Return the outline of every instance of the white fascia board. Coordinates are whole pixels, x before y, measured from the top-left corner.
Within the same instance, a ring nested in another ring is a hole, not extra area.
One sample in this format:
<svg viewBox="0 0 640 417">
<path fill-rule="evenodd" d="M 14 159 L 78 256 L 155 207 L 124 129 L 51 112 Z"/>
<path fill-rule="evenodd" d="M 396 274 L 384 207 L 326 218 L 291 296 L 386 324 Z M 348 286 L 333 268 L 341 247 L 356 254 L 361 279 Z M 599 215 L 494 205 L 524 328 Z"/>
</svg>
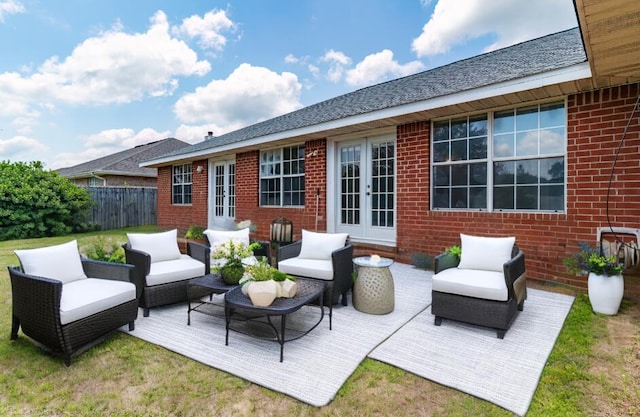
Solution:
<svg viewBox="0 0 640 417">
<path fill-rule="evenodd" d="M 172 158 L 161 158 L 141 163 L 140 167 L 168 163 L 181 160 L 209 157 L 218 153 L 226 152 L 251 146 L 257 146 L 292 137 L 321 132 L 327 130 L 346 127 L 362 123 L 366 123 L 386 118 L 401 116 L 407 114 L 435 109 L 452 105 L 509 94 L 586 78 L 591 78 L 592 74 L 589 63 L 585 62 L 564 68 L 526 77 L 503 82 L 426 100 L 353 116 L 292 130 L 285 131 L 241 141 L 231 144 L 180 155 Z"/>
</svg>

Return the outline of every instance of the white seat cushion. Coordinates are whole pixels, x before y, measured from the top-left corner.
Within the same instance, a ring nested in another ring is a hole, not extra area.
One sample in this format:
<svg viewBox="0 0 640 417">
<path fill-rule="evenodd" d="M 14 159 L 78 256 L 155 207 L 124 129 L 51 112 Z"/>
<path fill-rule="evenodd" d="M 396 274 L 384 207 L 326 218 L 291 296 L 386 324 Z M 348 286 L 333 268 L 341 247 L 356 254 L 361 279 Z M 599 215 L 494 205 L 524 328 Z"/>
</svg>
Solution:
<svg viewBox="0 0 640 417">
<path fill-rule="evenodd" d="M 81 279 L 86 279 L 87 277 L 84 272 L 76 240 L 74 240 L 63 244 L 40 248 L 33 249 L 17 250 L 14 251 L 18 257 L 23 270 L 26 274 L 60 280 L 63 284 Z"/>
<path fill-rule="evenodd" d="M 278 262 L 278 269 L 281 271 L 294 276 L 310 277 L 329 281 L 333 280 L 332 260 L 304 259 L 297 257 L 284 260 Z"/>
<path fill-rule="evenodd" d="M 305 259 L 330 260 L 332 252 L 345 246 L 348 235 L 347 233 L 318 233 L 302 229 L 301 249 L 298 257 Z"/>
<path fill-rule="evenodd" d="M 503 272 L 454 268 L 450 268 L 442 271 L 432 276 L 432 290 L 441 292 L 460 295 L 483 299 L 499 301 L 508 301 L 508 293 Z"/>
<path fill-rule="evenodd" d="M 136 297 L 136 288 L 134 284 L 130 282 L 93 278 L 88 278 L 63 284 L 60 306 L 60 314 L 61 324 L 67 324 L 92 315 L 135 299 Z"/>
<path fill-rule="evenodd" d="M 512 251 L 515 241 L 515 237 L 504 237 L 500 238 L 472 236 L 463 234 L 460 234 L 461 242 L 461 256 L 458 268 L 465 269 L 488 270 L 493 271 L 502 272 L 504 263 L 510 260 Z"/>
<path fill-rule="evenodd" d="M 152 263 L 162 261 L 179 259 L 181 255 L 177 242 L 177 228 L 166 232 L 156 233 L 127 233 L 129 244 L 132 249 L 138 250 L 146 253 L 150 255 Z"/>
<path fill-rule="evenodd" d="M 146 279 L 146 285 L 151 286 L 184 280 L 205 275 L 205 264 L 187 255 L 181 255 L 179 259 L 156 262 L 152 262 L 150 266 L 150 272 Z"/>
</svg>

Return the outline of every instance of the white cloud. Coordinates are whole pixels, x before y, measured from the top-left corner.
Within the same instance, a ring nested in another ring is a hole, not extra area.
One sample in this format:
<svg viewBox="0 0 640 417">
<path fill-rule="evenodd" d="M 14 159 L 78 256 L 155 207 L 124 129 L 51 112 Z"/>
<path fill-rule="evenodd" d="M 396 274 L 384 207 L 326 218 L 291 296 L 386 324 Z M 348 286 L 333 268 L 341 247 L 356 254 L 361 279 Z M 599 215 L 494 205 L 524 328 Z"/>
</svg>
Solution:
<svg viewBox="0 0 640 417">
<path fill-rule="evenodd" d="M 429 20 L 424 26 L 421 34 L 413 40 L 412 48 L 418 57 L 432 56 L 449 52 L 453 46 L 487 35 L 495 35 L 497 41 L 485 47 L 485 51 L 497 49 L 541 36 L 577 26 L 575 12 L 571 0 L 530 0 L 525 3 L 511 0 L 438 0 L 433 13 Z"/>
<path fill-rule="evenodd" d="M 203 18 L 196 15 L 184 19 L 180 26 L 173 28 L 173 33 L 178 34 L 186 34 L 189 38 L 198 38 L 198 44 L 204 49 L 213 49 L 219 51 L 223 49 L 228 39 L 221 33 L 226 30 L 233 31 L 236 29 L 235 23 L 228 18 L 225 11 L 221 10 L 206 12 Z"/>
<path fill-rule="evenodd" d="M 170 131 L 158 132 L 151 128 L 145 128 L 136 133 L 133 129 L 125 128 L 113 129 L 105 130 L 95 134 L 90 135 L 84 139 L 84 143 L 85 147 L 92 149 L 102 148 L 106 147 L 111 148 L 119 148 L 118 150 L 130 149 L 136 146 L 164 139 L 170 136 Z"/>
<path fill-rule="evenodd" d="M 8 139 L 0 139 L 0 155 L 2 155 L 3 160 L 9 159 L 10 160 L 14 159 L 19 160 L 27 160 L 29 156 L 35 153 L 45 151 L 49 149 L 48 147 L 35 139 L 24 136 L 15 136 Z"/>
<path fill-rule="evenodd" d="M 26 12 L 25 6 L 18 1 L 14 0 L 9 0 L 5 1 L 0 1 L 0 22 L 4 22 L 5 15 L 11 15 L 18 14 Z"/>
<path fill-rule="evenodd" d="M 360 86 L 369 85 L 383 81 L 387 79 L 400 77 L 416 73 L 424 69 L 424 65 L 419 61 L 414 61 L 404 64 L 400 64 L 393 59 L 393 52 L 387 49 L 366 57 L 352 69 L 346 71 L 346 82 L 351 85 L 356 86 Z"/>
<path fill-rule="evenodd" d="M 86 40 L 77 46 L 70 55 L 62 61 L 56 56 L 50 58 L 42 64 L 35 74 L 23 76 L 17 73 L 0 73 L 0 100 L 11 105 L 0 109 L 0 115 L 24 116 L 27 111 L 33 113 L 32 107 L 39 105 L 49 105 L 52 109 L 57 102 L 77 104 L 93 104 L 126 103 L 142 99 L 146 96 L 159 96 L 170 95 L 178 86 L 178 76 L 204 75 L 211 69 L 208 61 L 198 61 L 197 54 L 182 41 L 170 37 L 166 15 L 160 10 L 152 17 L 149 30 L 144 33 L 128 34 L 119 30 L 120 25 L 116 24 L 111 30 Z"/>
<path fill-rule="evenodd" d="M 263 67 L 255 67 L 245 63 L 238 67 L 225 79 L 211 81 L 208 85 L 196 88 L 195 92 L 186 94 L 177 101 L 174 107 L 174 112 L 182 123 L 207 123 L 218 127 L 223 132 L 233 130 L 243 126 L 290 112 L 302 107 L 299 99 L 301 90 L 301 86 L 296 75 L 289 72 L 283 72 L 279 74 Z M 198 135 L 203 136 L 205 132 Z"/>
<path fill-rule="evenodd" d="M 292 64 L 298 63 L 301 60 L 292 54 L 288 54 L 284 59 L 285 63 Z"/>
<path fill-rule="evenodd" d="M 339 82 L 342 78 L 345 72 L 345 67 L 349 66 L 352 62 L 350 58 L 342 52 L 331 49 L 325 55 L 321 57 L 320 61 L 329 63 L 329 68 L 327 72 L 328 79 L 334 83 Z"/>
</svg>

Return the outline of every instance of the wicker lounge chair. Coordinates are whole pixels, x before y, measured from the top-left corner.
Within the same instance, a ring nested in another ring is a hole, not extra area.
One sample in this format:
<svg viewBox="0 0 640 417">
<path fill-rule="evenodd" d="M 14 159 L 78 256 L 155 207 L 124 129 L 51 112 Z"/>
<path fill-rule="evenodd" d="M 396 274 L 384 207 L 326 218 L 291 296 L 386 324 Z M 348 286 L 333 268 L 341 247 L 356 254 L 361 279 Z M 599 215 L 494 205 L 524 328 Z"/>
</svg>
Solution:
<svg viewBox="0 0 640 417">
<path fill-rule="evenodd" d="M 342 305 L 347 306 L 347 294 L 353 285 L 352 275 L 353 269 L 353 247 L 350 243 L 347 234 L 339 233 L 319 233 L 302 230 L 302 239 L 291 244 L 279 247 L 277 265 L 278 269 L 291 275 L 322 280 L 327 283 L 327 289 L 324 295 L 324 304 L 329 306 L 330 328 L 331 326 L 333 305 L 338 303 L 341 297 Z"/>
<path fill-rule="evenodd" d="M 150 313 L 150 308 L 159 306 L 187 301 L 187 284 L 190 279 L 204 275 L 210 271 L 210 250 L 207 246 L 194 242 L 188 242 L 186 255 L 180 254 L 177 242 L 177 233 L 175 229 L 167 232 L 143 234 L 128 234 L 129 242 L 123 245 L 127 263 L 135 266 L 136 281 L 141 283 L 141 290 L 140 305 L 143 309 L 143 316 L 148 317 Z"/>
<path fill-rule="evenodd" d="M 15 251 L 20 260 L 21 267 L 8 266 L 12 289 L 12 317 L 11 340 L 17 339 L 19 330 L 55 354 L 61 356 L 68 367 L 71 363 L 72 358 L 101 342 L 110 333 L 127 324 L 130 331 L 134 329 L 134 323 L 138 313 L 138 299 L 136 290 L 134 269 L 131 265 L 111 263 L 81 259 L 77 249 L 77 242 L 73 241 L 66 244 L 36 249 Z"/>
<path fill-rule="evenodd" d="M 435 257 L 434 268 L 431 311 L 435 318 L 435 325 L 440 325 L 443 318 L 494 328 L 501 340 L 515 318 L 518 311 L 522 311 L 527 294 L 526 289 L 525 255 L 512 241 L 501 248 L 496 248 L 491 239 L 462 235 L 462 260 L 449 253 L 443 253 Z M 465 263 L 465 250 L 467 255 L 473 249 L 480 249 L 473 259 Z M 493 242 L 502 239 L 497 237 Z M 502 252 L 501 257 L 496 254 Z M 476 245 L 469 244 L 470 241 Z"/>
</svg>

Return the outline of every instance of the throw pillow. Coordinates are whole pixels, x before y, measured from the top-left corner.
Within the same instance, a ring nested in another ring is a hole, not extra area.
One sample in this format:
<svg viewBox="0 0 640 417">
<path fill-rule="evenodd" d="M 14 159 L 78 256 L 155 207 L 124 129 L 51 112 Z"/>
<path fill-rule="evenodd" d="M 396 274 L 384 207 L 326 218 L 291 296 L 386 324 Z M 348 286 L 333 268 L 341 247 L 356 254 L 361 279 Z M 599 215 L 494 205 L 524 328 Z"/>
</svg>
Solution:
<svg viewBox="0 0 640 417">
<path fill-rule="evenodd" d="M 18 257 L 23 270 L 26 274 L 55 279 L 65 283 L 87 278 L 83 269 L 80 254 L 78 250 L 77 241 L 74 240 L 67 243 L 46 247 L 33 249 L 15 250 L 14 252 Z"/>
<path fill-rule="evenodd" d="M 321 233 L 309 231 L 303 229 L 302 232 L 301 251 L 297 258 L 307 259 L 330 260 L 332 252 L 345 246 L 345 244 L 348 234 L 346 233 Z"/>
<path fill-rule="evenodd" d="M 241 243 L 247 246 L 250 244 L 250 228 L 245 228 L 240 230 L 232 231 L 212 230 L 208 229 L 203 232 L 207 237 L 213 253 L 216 247 L 230 240 L 234 241 L 236 243 Z"/>
<path fill-rule="evenodd" d="M 461 248 L 462 250 L 460 262 L 457 268 L 467 269 L 488 270 L 502 272 L 504 263 L 511 259 L 511 254 L 515 241 L 515 237 L 505 237 L 501 238 L 473 236 L 460 234 L 461 240 Z"/>
<path fill-rule="evenodd" d="M 177 229 L 173 229 L 165 232 L 155 233 L 128 233 L 127 237 L 131 248 L 137 250 L 145 252 L 151 256 L 151 262 L 157 262 L 178 259 L 180 258 L 180 252 L 177 241 Z"/>
</svg>

